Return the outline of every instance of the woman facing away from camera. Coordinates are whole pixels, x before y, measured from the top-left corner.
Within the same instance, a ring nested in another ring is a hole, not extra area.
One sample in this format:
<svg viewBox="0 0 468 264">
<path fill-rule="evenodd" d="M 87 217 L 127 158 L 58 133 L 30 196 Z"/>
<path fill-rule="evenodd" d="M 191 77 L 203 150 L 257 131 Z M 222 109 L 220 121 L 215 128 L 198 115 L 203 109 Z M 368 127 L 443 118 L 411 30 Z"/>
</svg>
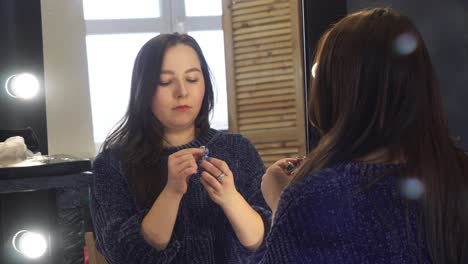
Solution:
<svg viewBox="0 0 468 264">
<path fill-rule="evenodd" d="M 150 40 L 141 48 L 134 65 L 128 110 L 121 124 L 107 138 L 103 146 L 103 150 L 96 158 L 93 164 L 94 181 L 91 208 L 95 230 L 97 248 L 105 257 L 110 264 L 151 263 L 246 263 L 263 242 L 264 235 L 269 229 L 271 216 L 260 190 L 261 177 L 264 172 L 263 163 L 253 145 L 245 138 L 239 135 L 223 133 L 210 128 L 208 116 L 213 106 L 213 90 L 206 61 L 199 46 L 193 38 L 186 34 L 161 34 Z"/>
<path fill-rule="evenodd" d="M 322 133 L 318 145 L 290 176 L 283 170 L 289 160 L 280 160 L 268 169 L 262 180 L 262 192 L 274 215 L 273 225 L 266 239 L 267 248 L 262 263 L 468 263 L 468 157 L 450 139 L 440 93 L 432 63 L 420 33 L 408 18 L 389 8 L 378 8 L 349 15 L 330 28 L 321 38 L 315 58 L 316 70 L 312 83 L 309 107 L 311 124 Z"/>
</svg>

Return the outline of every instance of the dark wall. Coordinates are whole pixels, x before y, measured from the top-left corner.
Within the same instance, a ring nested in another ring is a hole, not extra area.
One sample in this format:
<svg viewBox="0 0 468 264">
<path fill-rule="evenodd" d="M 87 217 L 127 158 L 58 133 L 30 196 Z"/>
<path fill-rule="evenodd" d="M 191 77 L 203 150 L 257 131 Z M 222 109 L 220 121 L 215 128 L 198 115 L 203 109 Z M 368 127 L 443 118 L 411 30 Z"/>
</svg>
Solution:
<svg viewBox="0 0 468 264">
<path fill-rule="evenodd" d="M 20 129 L 30 126 L 36 132 L 39 142 L 39 151 L 43 154 L 47 154 L 48 150 L 46 119 L 46 110 L 44 84 L 43 51 L 42 36 L 40 0 L 0 0 L 0 130 L 5 129 Z M 40 91 L 37 97 L 28 100 L 24 100 L 10 97 L 5 90 L 5 82 L 10 75 L 25 72 L 33 74 L 39 79 L 40 85 Z"/>
<path fill-rule="evenodd" d="M 367 8 L 383 6 L 387 6 L 395 8 L 411 18 L 422 34 L 430 53 L 441 87 L 441 91 L 445 101 L 445 107 L 448 117 L 449 125 L 452 136 L 460 139 L 459 144 L 465 151 L 468 151 L 468 1 L 464 0 L 410 0 L 348 0 L 348 13 Z"/>
<path fill-rule="evenodd" d="M 337 22 L 347 14 L 347 5 L 346 0 L 330 0 L 326 1 L 320 0 L 302 0 L 301 6 L 302 14 L 302 21 L 304 56 L 304 76 L 305 98 L 304 102 L 307 110 L 307 101 L 311 75 L 312 64 L 315 54 L 316 45 L 321 36 L 330 26 L 332 24 Z M 319 138 L 319 134 L 317 130 L 310 126 L 306 126 L 308 153 L 318 142 Z M 306 124 L 308 124 L 308 111 L 306 111 Z"/>
</svg>

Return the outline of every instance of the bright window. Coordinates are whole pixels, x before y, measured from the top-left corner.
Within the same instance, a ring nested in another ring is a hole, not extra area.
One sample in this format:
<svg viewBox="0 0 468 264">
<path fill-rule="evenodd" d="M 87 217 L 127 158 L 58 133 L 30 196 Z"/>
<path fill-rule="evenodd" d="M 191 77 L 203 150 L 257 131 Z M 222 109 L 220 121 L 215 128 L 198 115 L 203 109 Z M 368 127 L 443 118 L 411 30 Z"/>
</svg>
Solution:
<svg viewBox="0 0 468 264">
<path fill-rule="evenodd" d="M 225 63 L 224 46 L 218 44 L 224 42 L 223 31 L 219 30 L 215 30 L 211 31 L 194 31 L 187 33 L 195 38 L 201 47 L 214 78 L 213 82 L 215 97 L 215 110 L 211 119 L 211 125 L 219 129 L 228 129 L 228 121 L 226 86 Z"/>
<path fill-rule="evenodd" d="M 131 78 L 131 74 L 135 58 L 139 50 L 143 45 L 147 41 L 159 33 L 139 33 L 137 34 L 94 35 L 87 36 L 86 40 L 87 50 L 89 79 L 90 87 L 94 138 L 95 142 L 102 143 L 109 132 L 124 115 L 128 105 L 130 90 Z"/>
<path fill-rule="evenodd" d="M 186 16 L 221 16 L 222 14 L 222 1 L 220 0 L 184 0 L 185 2 L 185 12 Z"/>
<path fill-rule="evenodd" d="M 160 16 L 160 12 L 159 1 L 155 0 L 83 0 L 83 4 L 84 16 L 85 20 L 93 20 L 116 19 L 143 18 L 152 18 Z"/>
</svg>

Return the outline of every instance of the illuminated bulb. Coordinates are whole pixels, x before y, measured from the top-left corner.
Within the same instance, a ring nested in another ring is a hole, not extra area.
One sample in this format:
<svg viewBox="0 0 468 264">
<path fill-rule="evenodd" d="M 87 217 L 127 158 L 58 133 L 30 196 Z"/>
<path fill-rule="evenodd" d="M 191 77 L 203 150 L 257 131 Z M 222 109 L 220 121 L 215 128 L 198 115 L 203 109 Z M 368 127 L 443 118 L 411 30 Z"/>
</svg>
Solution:
<svg viewBox="0 0 468 264">
<path fill-rule="evenodd" d="M 318 64 L 319 63 L 315 63 L 313 66 L 311 71 L 312 73 L 313 78 L 315 78 L 317 70 Z"/>
<path fill-rule="evenodd" d="M 15 250 L 27 257 L 32 259 L 36 259 L 44 255 L 47 249 L 47 243 L 46 239 L 44 235 L 38 233 L 25 230 L 20 230 L 22 231 L 17 232 L 13 238 L 12 243 Z"/>
<path fill-rule="evenodd" d="M 16 98 L 29 99 L 35 96 L 39 91 L 39 82 L 37 78 L 33 75 L 28 73 L 21 73 L 23 74 L 14 75 L 8 78 L 5 85 L 7 93 L 11 96 Z"/>
</svg>

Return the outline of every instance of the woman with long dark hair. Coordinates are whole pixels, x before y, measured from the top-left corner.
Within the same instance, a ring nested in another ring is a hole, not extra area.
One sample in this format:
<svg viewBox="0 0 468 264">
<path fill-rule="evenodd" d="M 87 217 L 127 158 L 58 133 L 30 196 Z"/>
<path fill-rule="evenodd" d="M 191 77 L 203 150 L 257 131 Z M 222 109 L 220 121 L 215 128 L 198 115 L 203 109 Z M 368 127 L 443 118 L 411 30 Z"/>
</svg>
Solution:
<svg viewBox="0 0 468 264">
<path fill-rule="evenodd" d="M 119 126 L 109 135 L 103 145 L 103 151 L 98 155 L 93 164 L 94 181 L 91 205 L 92 218 L 95 229 L 97 249 L 102 253 L 110 264 L 155 263 L 245 263 L 261 245 L 269 226 L 270 213 L 260 191 L 260 181 L 264 171 L 263 163 L 253 145 L 244 137 L 211 129 L 209 123 L 209 114 L 213 106 L 213 90 L 207 63 L 197 42 L 187 34 L 161 34 L 148 41 L 141 49 L 135 61 L 131 85 L 130 100 L 127 112 Z"/>
<path fill-rule="evenodd" d="M 407 17 L 390 8 L 378 8 L 349 15 L 331 27 L 320 40 L 315 58 L 314 77 L 311 81 L 309 108 L 311 124 L 320 131 L 321 137 L 317 145 L 293 173 L 288 175 L 283 168 L 289 163 L 298 164 L 293 160 L 280 160 L 268 169 L 262 180 L 262 192 L 274 215 L 274 223 L 267 240 L 267 250 L 262 263 L 468 263 L 468 157 L 450 138 L 440 92 L 432 63 L 420 33 Z"/>
</svg>

